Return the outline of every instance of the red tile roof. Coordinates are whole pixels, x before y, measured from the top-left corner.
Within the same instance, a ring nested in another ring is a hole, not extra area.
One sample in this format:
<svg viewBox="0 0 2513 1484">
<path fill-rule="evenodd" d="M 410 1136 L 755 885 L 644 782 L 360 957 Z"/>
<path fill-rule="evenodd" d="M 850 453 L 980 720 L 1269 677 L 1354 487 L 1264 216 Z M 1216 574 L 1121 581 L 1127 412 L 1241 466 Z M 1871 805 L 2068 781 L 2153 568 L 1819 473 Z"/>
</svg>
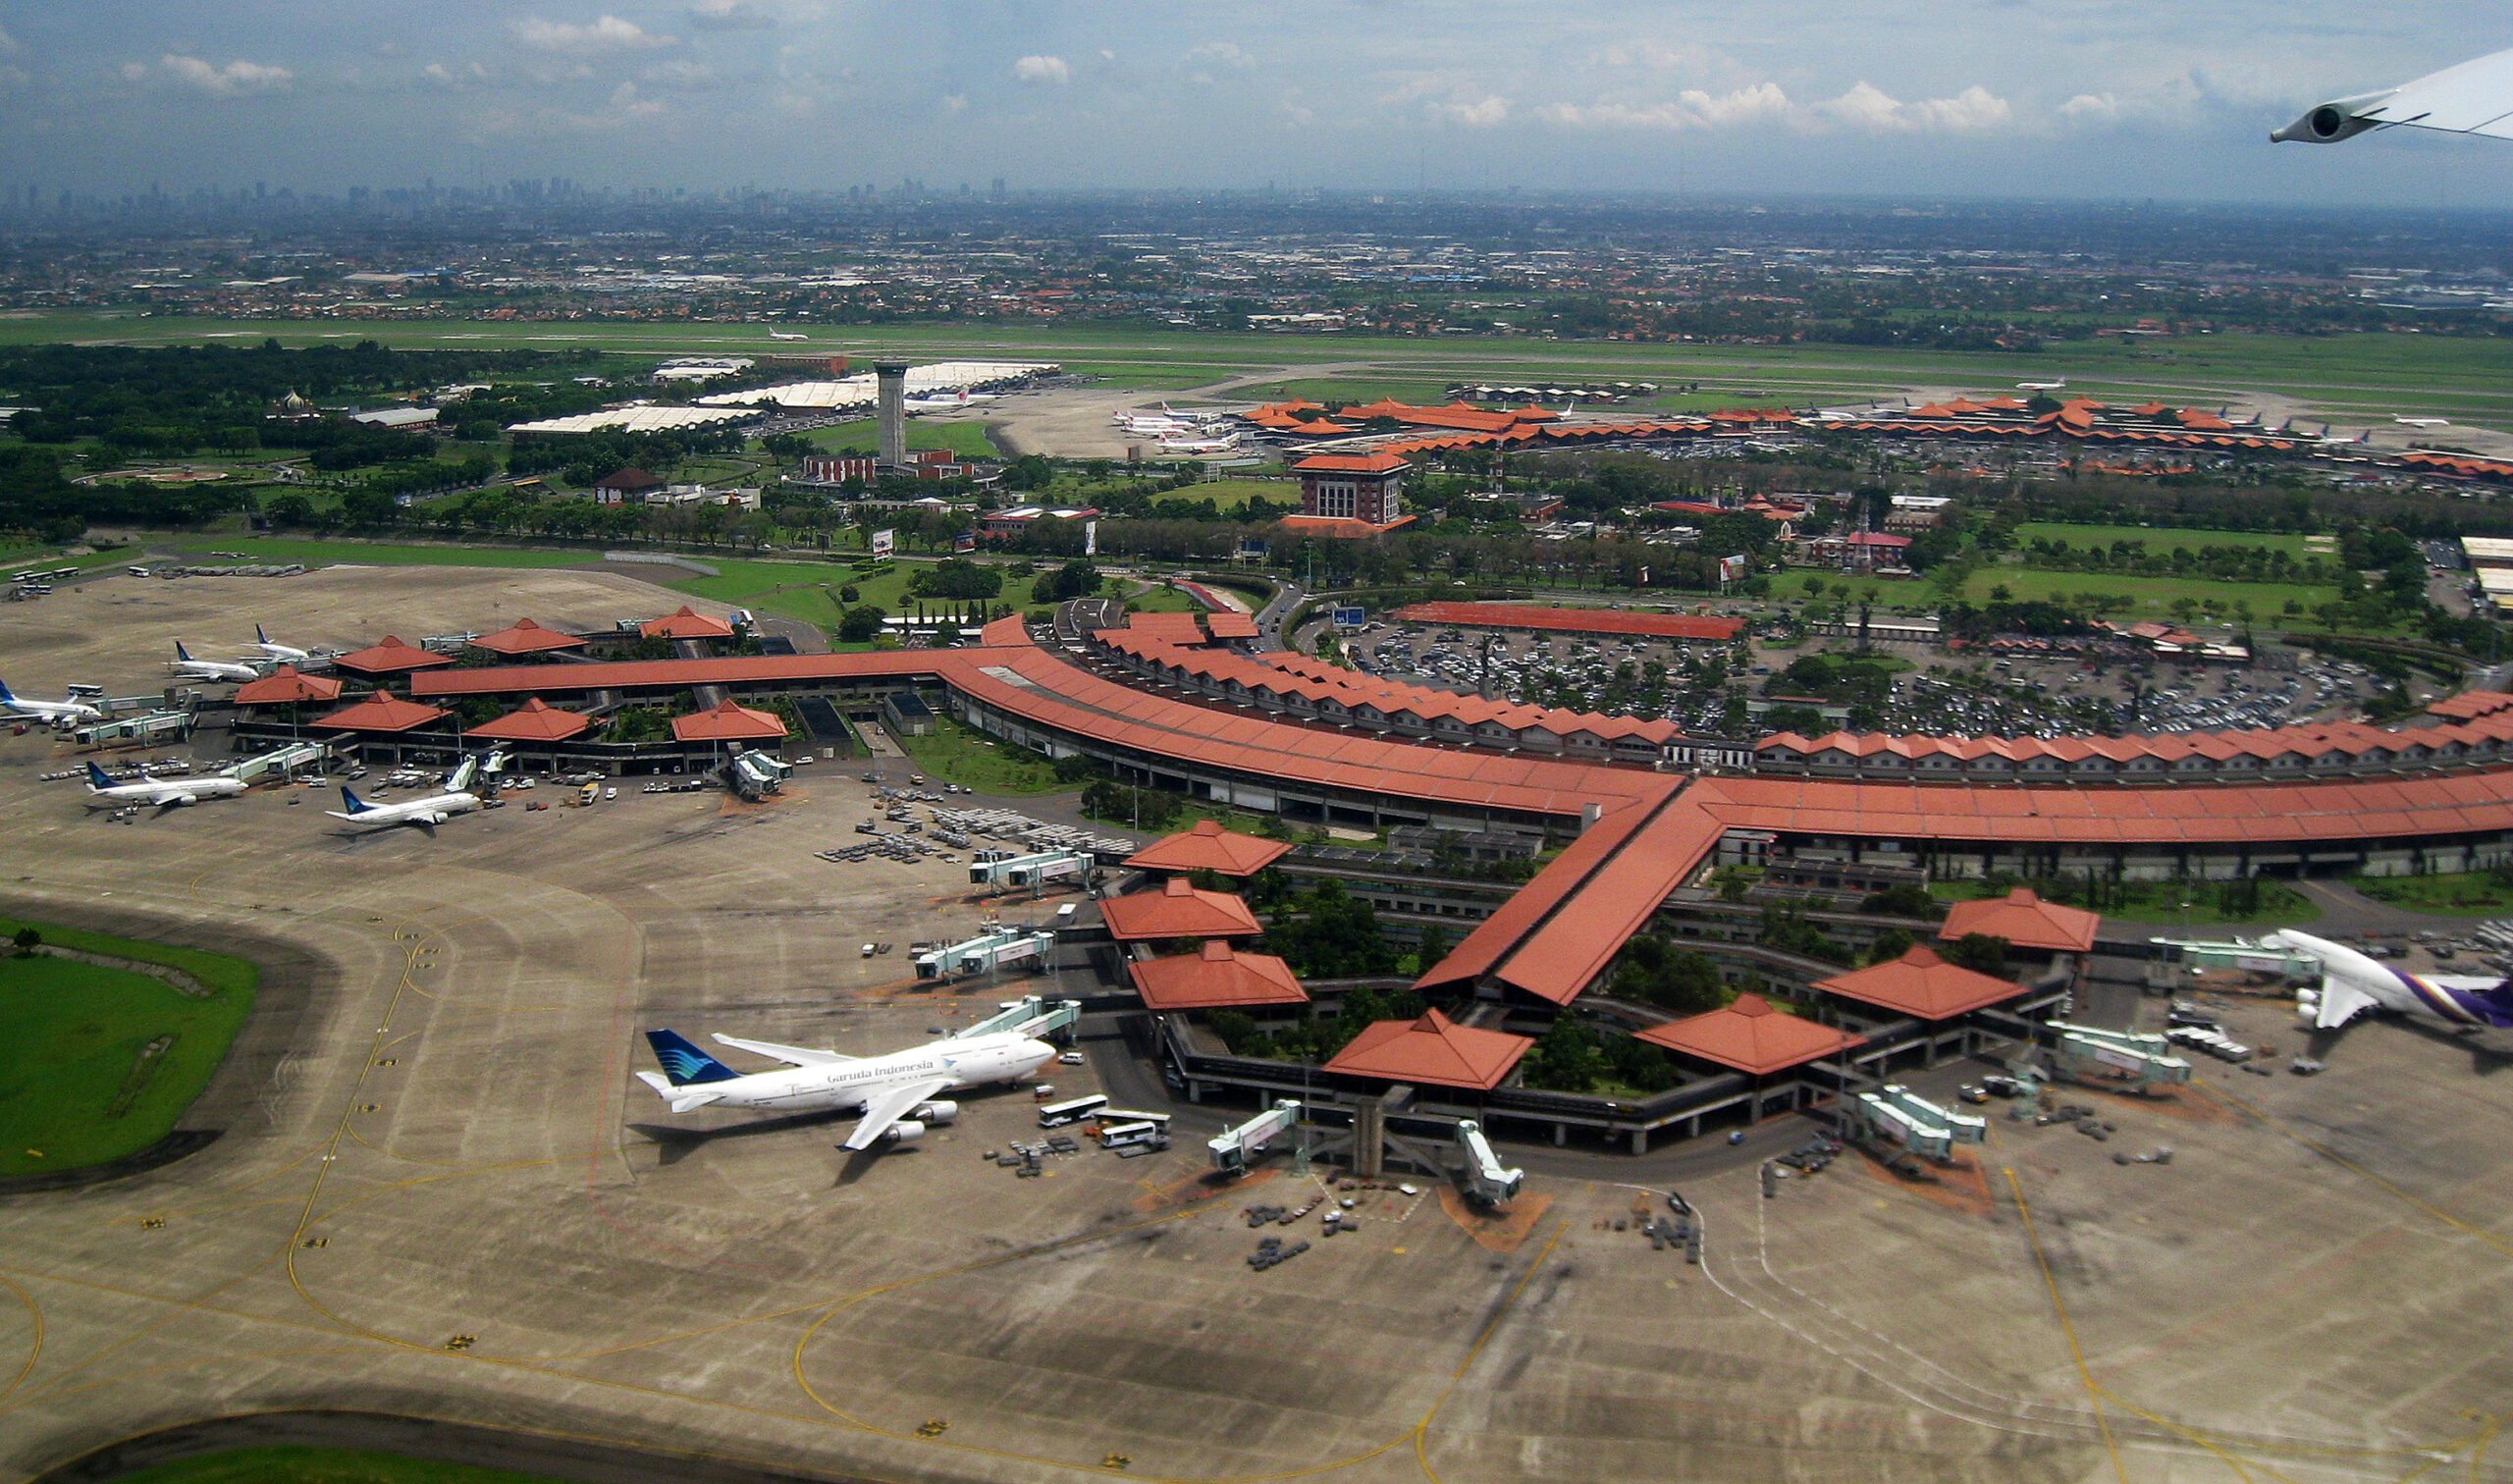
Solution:
<svg viewBox="0 0 2513 1484">
<path fill-rule="evenodd" d="M 403 732 L 449 715 L 445 710 L 394 697 L 389 692 L 377 691 L 357 703 L 310 723 L 319 727 L 382 733 Z"/>
<path fill-rule="evenodd" d="M 673 640 L 717 639 L 731 638 L 733 630 L 728 622 L 698 613 L 685 603 L 678 610 L 665 617 L 644 622 L 640 627 L 641 636 Z"/>
<path fill-rule="evenodd" d="M 1949 942 L 1976 932 L 2003 938 L 2015 947 L 2082 952 L 2092 949 L 2100 920 L 2099 913 L 2045 902 L 2029 888 L 2016 887 L 2004 898 L 1955 903 L 1951 908 L 1938 935 Z"/>
<path fill-rule="evenodd" d="M 1251 876 L 1290 851 L 1292 845 L 1225 829 L 1212 820 L 1203 820 L 1189 829 L 1155 842 L 1122 863 L 1128 868 L 1176 872 L 1205 870 L 1236 877 Z"/>
<path fill-rule="evenodd" d="M 1206 940 L 1200 953 L 1167 956 L 1128 964 L 1128 972 L 1147 1007 L 1157 1012 L 1308 1003 L 1310 998 L 1282 958 L 1268 955 L 1240 953 L 1221 939 Z"/>
<path fill-rule="evenodd" d="M 1562 632 L 1630 635 L 1724 642 L 1731 639 L 1744 626 L 1742 618 L 1647 611 L 1549 608 L 1491 603 L 1430 602 L 1412 605 L 1396 611 L 1395 618 L 1413 622 Z"/>
<path fill-rule="evenodd" d="M 1532 1037 L 1456 1025 L 1434 1008 L 1416 1021 L 1381 1021 L 1370 1025 L 1325 1064 L 1324 1071 L 1403 1083 L 1485 1090 L 1495 1087 L 1507 1077 L 1533 1042 Z"/>
<path fill-rule="evenodd" d="M 672 718 L 671 729 L 679 742 L 782 739 L 788 735 L 786 724 L 776 715 L 744 708 L 728 698 L 715 709 Z"/>
<path fill-rule="evenodd" d="M 1127 615 L 1125 631 L 1150 636 L 1173 644 L 1192 647 L 1203 644 L 1207 637 L 1193 612 L 1138 612 Z"/>
<path fill-rule="evenodd" d="M 469 641 L 475 647 L 501 654 L 515 655 L 583 647 L 588 642 L 585 638 L 545 627 L 525 616 L 508 629 Z"/>
<path fill-rule="evenodd" d="M 1253 640 L 1261 636 L 1256 619 L 1253 615 L 1236 611 L 1218 610 L 1209 612 L 1205 616 L 1206 629 L 1214 640 Z"/>
<path fill-rule="evenodd" d="M 408 645 L 389 634 L 379 645 L 338 657 L 333 662 L 336 667 L 367 674 L 400 673 L 455 664 L 454 657 L 435 653 Z"/>
<path fill-rule="evenodd" d="M 1377 524 L 1354 517 L 1339 517 L 1293 514 L 1284 517 L 1277 523 L 1289 532 L 1340 539 L 1364 539 L 1382 535 L 1389 531 L 1413 522 L 1415 517 L 1409 514 L 1387 524 Z"/>
<path fill-rule="evenodd" d="M 1322 437 L 1345 435 L 1354 432 L 1353 428 L 1327 420 L 1322 417 L 1293 424 L 1282 430 L 1306 436 Z"/>
<path fill-rule="evenodd" d="M 2513 707 L 2513 694 L 2487 690 L 2474 690 L 2433 701 L 2425 709 L 2429 714 L 2454 719 L 2466 720 L 2491 715 Z"/>
<path fill-rule="evenodd" d="M 549 706 L 535 696 L 513 712 L 467 729 L 467 737 L 508 741 L 553 742 L 573 737 L 585 731 L 592 723 L 588 717 Z"/>
<path fill-rule="evenodd" d="M 1925 1020 L 1939 1021 L 1998 1003 L 2025 992 L 2020 984 L 1949 964 L 1928 947 L 1914 945 L 1899 958 L 1816 981 L 1811 987 Z"/>
<path fill-rule="evenodd" d="M 1634 1033 L 1638 1039 L 1759 1077 L 1827 1057 L 1864 1041 L 1863 1037 L 1776 1009 L 1759 995 L 1745 993 L 1724 1008 Z"/>
<path fill-rule="evenodd" d="M 337 700 L 342 690 L 342 682 L 335 678 L 302 674 L 292 665 L 282 664 L 270 674 L 240 686 L 234 696 L 235 705 L 245 706 L 327 703 Z"/>
<path fill-rule="evenodd" d="M 1292 466 L 1293 472 L 1327 472 L 1387 473 L 1410 467 L 1409 461 L 1400 456 L 1381 450 L 1363 454 L 1316 454 L 1300 460 Z"/>
<path fill-rule="evenodd" d="M 1249 935 L 1260 931 L 1256 917 L 1238 895 L 1198 890 L 1183 876 L 1171 877 L 1159 890 L 1140 892 L 1103 900 L 1100 914 L 1112 936 L 1123 942 L 1184 937 L 1214 938 Z"/>
</svg>

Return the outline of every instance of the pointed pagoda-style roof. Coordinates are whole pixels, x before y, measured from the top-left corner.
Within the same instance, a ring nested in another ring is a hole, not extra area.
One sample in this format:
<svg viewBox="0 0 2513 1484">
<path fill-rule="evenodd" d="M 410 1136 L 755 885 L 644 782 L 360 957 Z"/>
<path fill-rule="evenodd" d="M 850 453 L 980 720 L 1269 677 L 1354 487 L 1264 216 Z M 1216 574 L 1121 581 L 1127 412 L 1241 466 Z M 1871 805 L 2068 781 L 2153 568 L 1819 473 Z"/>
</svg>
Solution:
<svg viewBox="0 0 2513 1484">
<path fill-rule="evenodd" d="M 396 636 L 388 635 L 382 642 L 372 647 L 337 657 L 333 661 L 335 667 L 369 675 L 394 674 L 454 664 L 454 658 L 406 644 Z"/>
<path fill-rule="evenodd" d="M 1863 1037 L 1778 1010 L 1761 996 L 1744 992 L 1727 1007 L 1635 1032 L 1636 1038 L 1696 1058 L 1759 1077 L 1820 1059 L 1865 1041 Z"/>
<path fill-rule="evenodd" d="M 1210 820 L 1201 821 L 1188 830 L 1160 839 L 1122 863 L 1127 868 L 1180 872 L 1207 870 L 1233 877 L 1249 877 L 1290 851 L 1292 845 L 1229 830 Z"/>
<path fill-rule="evenodd" d="M 388 692 L 379 690 L 353 705 L 310 723 L 319 727 L 380 733 L 405 732 L 449 715 L 445 710 L 395 697 Z"/>
<path fill-rule="evenodd" d="M 1405 1083 L 1487 1090 L 1501 1084 L 1534 1041 L 1530 1036 L 1459 1026 L 1435 1008 L 1417 1019 L 1372 1023 L 1324 1065 L 1324 1071 Z"/>
<path fill-rule="evenodd" d="M 734 631 L 728 622 L 697 613 L 690 606 L 685 604 L 673 613 L 642 624 L 639 629 L 643 637 L 675 640 L 706 639 L 729 639 Z"/>
<path fill-rule="evenodd" d="M 518 742 L 554 742 L 573 737 L 585 731 L 593 723 L 586 716 L 550 706 L 534 696 L 514 711 L 468 729 L 467 737 Z"/>
<path fill-rule="evenodd" d="M 509 628 L 469 641 L 474 647 L 505 655 L 534 654 L 557 650 L 584 647 L 588 640 L 576 635 L 545 627 L 528 617 L 519 619 Z"/>
<path fill-rule="evenodd" d="M 1915 945 L 1897 959 L 1815 981 L 1814 988 L 1928 1021 L 1941 1021 L 2008 999 L 2025 992 L 2021 984 L 1950 964 L 1925 945 Z"/>
<path fill-rule="evenodd" d="M 1938 936 L 1950 942 L 1975 932 L 2003 938 L 2015 947 L 2054 951 L 2084 952 L 2092 950 L 2101 914 L 2046 902 L 2029 888 L 2017 887 L 2002 898 L 1952 904 Z"/>
<path fill-rule="evenodd" d="M 234 703 L 243 707 L 331 703 L 338 699 L 344 686 L 337 678 L 303 674 L 293 665 L 283 663 L 270 674 L 240 686 L 234 696 Z"/>
<path fill-rule="evenodd" d="M 1207 939 L 1199 953 L 1171 955 L 1128 964 L 1129 974 L 1148 1008 L 1156 1012 L 1309 1003 L 1310 997 L 1284 960 L 1276 956 L 1239 952 L 1223 939 Z"/>
<path fill-rule="evenodd" d="M 676 739 L 684 742 L 781 739 L 788 735 L 786 724 L 776 715 L 745 708 L 728 699 L 715 709 L 671 719 L 671 728 Z"/>
<path fill-rule="evenodd" d="M 1107 899 L 1100 904 L 1102 919 L 1113 937 L 1122 942 L 1183 937 L 1223 938 L 1256 934 L 1260 928 L 1252 911 L 1238 895 L 1198 890 L 1183 876 L 1172 876 L 1160 890 L 1139 892 Z"/>
</svg>

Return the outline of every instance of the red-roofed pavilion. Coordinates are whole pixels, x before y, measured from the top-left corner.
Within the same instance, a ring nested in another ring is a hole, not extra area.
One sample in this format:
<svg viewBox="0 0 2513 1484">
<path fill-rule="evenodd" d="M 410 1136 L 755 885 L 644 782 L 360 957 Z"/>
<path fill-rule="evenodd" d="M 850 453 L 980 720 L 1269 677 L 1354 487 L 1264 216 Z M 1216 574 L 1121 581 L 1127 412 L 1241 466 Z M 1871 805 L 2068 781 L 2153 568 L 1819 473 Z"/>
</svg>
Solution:
<svg viewBox="0 0 2513 1484">
<path fill-rule="evenodd" d="M 671 640 L 729 639 L 734 633 L 729 622 L 697 613 L 690 606 L 685 604 L 673 613 L 661 618 L 646 621 L 639 626 L 642 637 Z"/>
<path fill-rule="evenodd" d="M 1922 1020 L 1942 1021 L 2008 1000 L 2026 992 L 2021 984 L 1950 964 L 1926 946 L 1915 945 L 1898 958 L 1813 982 L 1815 989 Z"/>
<path fill-rule="evenodd" d="M 1122 863 L 1126 868 L 1179 872 L 1205 870 L 1233 877 L 1249 877 L 1290 851 L 1292 845 L 1229 830 L 1212 821 L 1204 819 L 1186 831 L 1158 840 Z"/>
<path fill-rule="evenodd" d="M 507 629 L 468 641 L 474 647 L 507 656 L 537 654 L 584 647 L 588 641 L 583 637 L 545 627 L 526 616 Z"/>
<path fill-rule="evenodd" d="M 1147 1008 L 1157 1012 L 1306 1005 L 1310 998 L 1283 959 L 1275 956 L 1238 952 L 1225 940 L 1209 939 L 1199 953 L 1172 955 L 1129 964 L 1128 971 Z"/>
<path fill-rule="evenodd" d="M 282 664 L 270 674 L 240 686 L 233 697 L 236 705 L 246 707 L 315 704 L 329 704 L 339 699 L 343 686 L 340 680 L 330 677 L 303 674 L 292 665 Z"/>
<path fill-rule="evenodd" d="M 377 691 L 355 704 L 311 722 L 316 727 L 381 734 L 402 734 L 450 714 L 445 710 L 395 697 L 386 691 Z"/>
<path fill-rule="evenodd" d="M 1237 895 L 1198 890 L 1183 876 L 1171 877 L 1161 890 L 1138 892 L 1102 901 L 1101 916 L 1112 936 L 1122 942 L 1185 937 L 1221 938 L 1251 935 L 1260 930 L 1255 915 Z"/>
<path fill-rule="evenodd" d="M 408 645 L 395 636 L 388 635 L 382 642 L 369 648 L 337 657 L 333 662 L 336 668 L 372 676 L 406 673 L 421 669 L 452 665 L 455 662 L 454 658 Z"/>
<path fill-rule="evenodd" d="M 715 709 L 673 718 L 670 724 L 675 738 L 683 742 L 720 742 L 765 740 L 781 740 L 789 734 L 786 725 L 776 715 L 745 708 L 728 699 Z"/>
<path fill-rule="evenodd" d="M 2092 950 L 2100 921 L 2099 913 L 2046 902 L 2028 888 L 2016 887 L 2005 897 L 1952 904 L 1939 933 L 1941 939 L 1952 941 L 1975 933 L 2003 938 L 2015 947 L 2052 952 L 2084 953 Z"/>
<path fill-rule="evenodd" d="M 591 718 L 551 706 L 534 696 L 514 711 L 468 729 L 468 737 L 524 743 L 554 743 L 577 736 L 591 725 Z"/>
<path fill-rule="evenodd" d="M 1488 1091 L 1502 1083 L 1533 1043 L 1533 1038 L 1509 1033 L 1458 1026 L 1435 1008 L 1415 1021 L 1379 1021 L 1366 1028 L 1323 1066 L 1323 1071 L 1394 1082 Z"/>
<path fill-rule="evenodd" d="M 1688 1056 L 1759 1078 L 1818 1060 L 1863 1042 L 1865 1037 L 1778 1010 L 1760 996 L 1746 992 L 1726 1007 L 1635 1033 L 1637 1038 Z"/>
</svg>

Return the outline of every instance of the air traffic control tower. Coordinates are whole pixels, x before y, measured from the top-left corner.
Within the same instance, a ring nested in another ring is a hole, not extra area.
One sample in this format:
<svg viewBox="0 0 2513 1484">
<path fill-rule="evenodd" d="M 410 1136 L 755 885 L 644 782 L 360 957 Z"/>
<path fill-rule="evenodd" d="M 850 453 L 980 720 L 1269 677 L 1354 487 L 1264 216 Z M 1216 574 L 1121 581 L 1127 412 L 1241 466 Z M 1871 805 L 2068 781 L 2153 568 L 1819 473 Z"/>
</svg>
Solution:
<svg viewBox="0 0 2513 1484">
<path fill-rule="evenodd" d="M 883 362 L 875 364 L 880 465 L 885 470 L 901 469 L 907 462 L 904 424 L 904 388 L 908 366 L 904 363 Z"/>
</svg>

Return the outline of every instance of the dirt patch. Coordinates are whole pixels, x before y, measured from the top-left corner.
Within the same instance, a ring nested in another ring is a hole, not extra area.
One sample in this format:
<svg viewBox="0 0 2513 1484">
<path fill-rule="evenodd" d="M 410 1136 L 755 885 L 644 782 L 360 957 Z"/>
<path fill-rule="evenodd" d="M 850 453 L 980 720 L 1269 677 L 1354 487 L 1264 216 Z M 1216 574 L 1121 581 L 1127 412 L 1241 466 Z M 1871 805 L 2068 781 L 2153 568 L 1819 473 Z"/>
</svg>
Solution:
<svg viewBox="0 0 2513 1484">
<path fill-rule="evenodd" d="M 1919 1177 L 1898 1176 L 1873 1156 L 1860 1153 L 1857 1164 L 1878 1182 L 1917 1195 L 1952 1210 L 1987 1217 L 1995 1208 L 1988 1176 L 1977 1154 L 1968 1149 L 1957 1149 L 1952 1162 L 1945 1165 L 1923 1162 Z"/>
<path fill-rule="evenodd" d="M 1150 1213 L 1178 1208 L 1222 1195 L 1239 1194 L 1270 1182 L 1280 1173 L 1270 1168 L 1259 1168 L 1233 1180 L 1220 1180 L 1210 1173 L 1202 1173 L 1150 1189 L 1130 1202 L 1136 1211 Z"/>
<path fill-rule="evenodd" d="M 1523 1245 L 1552 1203 L 1551 1195 L 1521 1193 L 1506 1211 L 1480 1211 L 1471 1205 L 1451 1186 L 1442 1185 L 1438 1192 L 1442 1211 L 1480 1246 L 1496 1253 L 1510 1254 Z"/>
<path fill-rule="evenodd" d="M 2192 1083 L 2160 1096 L 2146 1097 L 2105 1091 L 2099 1088 L 2068 1085 L 2067 1092 L 2092 1094 L 2109 1105 L 2184 1122 L 2219 1127 L 2238 1127 L 2246 1123 L 2246 1118 L 2217 1099 L 2198 1084 Z"/>
</svg>

